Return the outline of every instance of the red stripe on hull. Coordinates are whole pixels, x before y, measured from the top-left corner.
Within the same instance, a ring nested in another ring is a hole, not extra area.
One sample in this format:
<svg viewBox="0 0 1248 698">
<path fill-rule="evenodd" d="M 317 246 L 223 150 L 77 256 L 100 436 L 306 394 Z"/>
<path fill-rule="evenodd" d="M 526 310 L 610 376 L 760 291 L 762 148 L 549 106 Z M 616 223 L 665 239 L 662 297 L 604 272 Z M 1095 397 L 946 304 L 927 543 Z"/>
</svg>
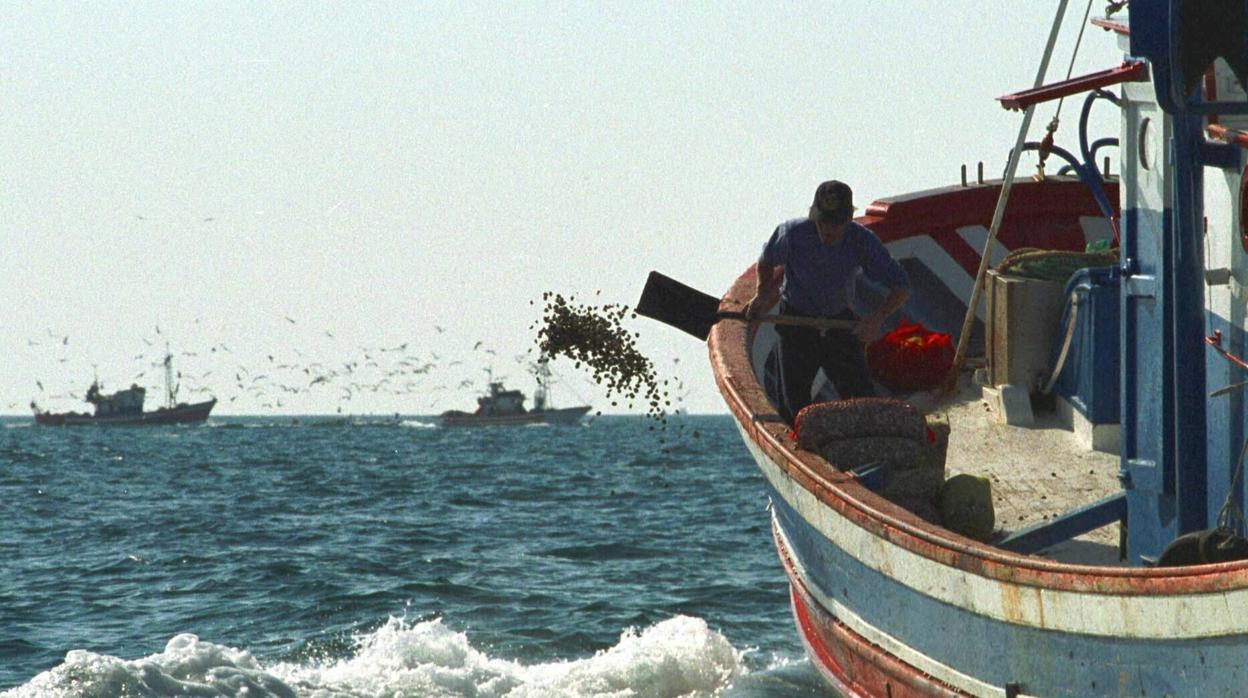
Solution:
<svg viewBox="0 0 1248 698">
<path fill-rule="evenodd" d="M 934 679 L 870 642 L 838 620 L 812 598 L 795 571 L 778 537 L 777 548 L 790 583 L 790 598 L 798 631 L 810 659 L 822 676 L 837 690 L 853 698 L 965 698 L 969 695 Z"/>
<path fill-rule="evenodd" d="M 970 277 L 974 278 L 977 274 L 982 255 L 954 231 L 941 231 L 930 236 L 932 240 L 946 252 Z"/>
<path fill-rule="evenodd" d="M 1016 181 L 997 237 L 1008 250 L 1023 247 L 1082 250 L 1086 243 L 1078 221 L 1080 217 L 1103 217 L 1090 191 L 1076 178 L 1054 176 L 1042 182 Z M 948 187 L 879 200 L 869 205 L 858 221 L 868 226 L 885 244 L 916 235 L 928 235 L 940 231 L 956 232 L 958 228 L 969 226 L 990 226 L 1000 189 L 1000 181 Z M 1112 178 L 1104 182 L 1105 192 L 1116 210 L 1118 182 Z"/>
</svg>

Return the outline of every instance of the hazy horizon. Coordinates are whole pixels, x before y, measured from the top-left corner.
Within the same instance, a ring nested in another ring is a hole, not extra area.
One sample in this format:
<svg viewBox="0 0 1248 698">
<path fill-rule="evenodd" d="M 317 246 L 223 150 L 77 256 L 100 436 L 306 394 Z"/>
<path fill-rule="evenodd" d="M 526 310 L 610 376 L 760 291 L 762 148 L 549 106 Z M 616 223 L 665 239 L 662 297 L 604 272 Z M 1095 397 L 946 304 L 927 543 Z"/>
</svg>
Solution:
<svg viewBox="0 0 1248 698">
<path fill-rule="evenodd" d="M 532 395 L 533 330 L 547 290 L 593 304 L 635 302 L 652 268 L 717 296 L 751 263 L 777 222 L 803 215 L 818 182 L 834 177 L 851 183 L 860 210 L 872 200 L 957 183 L 962 164 L 999 176 L 1023 117 L 1000 108 L 995 97 L 1031 86 L 1055 9 L 1047 3 L 904 4 L 807 1 L 772 5 L 697 2 L 629 4 L 450 2 L 354 5 L 263 4 L 45 3 L 0 6 L 0 117 L 4 262 L 10 308 L 0 328 L 0 414 L 27 415 L 31 399 L 50 410 L 88 409 L 80 398 L 96 373 L 110 391 L 138 382 L 157 405 L 164 386 L 158 362 L 167 342 L 182 375 L 180 400 L 220 399 L 214 414 L 433 414 L 474 406 L 489 373 Z M 701 342 L 655 322 L 637 318 L 638 344 L 690 414 L 724 413 Z M 607 414 L 621 412 L 587 374 L 557 359 L 556 404 L 588 403 Z M 1078 74 L 1111 67 L 1121 60 L 1113 37 L 1090 27 L 1073 71 Z M 1064 77 L 1082 14 L 1072 3 L 1050 70 L 1050 82 Z M 1074 145 L 1080 103 L 1066 103 L 1057 142 Z M 1097 135 L 1116 135 L 1117 116 L 1097 107 Z M 1040 107 L 1031 127 L 1037 139 L 1056 104 Z"/>
</svg>

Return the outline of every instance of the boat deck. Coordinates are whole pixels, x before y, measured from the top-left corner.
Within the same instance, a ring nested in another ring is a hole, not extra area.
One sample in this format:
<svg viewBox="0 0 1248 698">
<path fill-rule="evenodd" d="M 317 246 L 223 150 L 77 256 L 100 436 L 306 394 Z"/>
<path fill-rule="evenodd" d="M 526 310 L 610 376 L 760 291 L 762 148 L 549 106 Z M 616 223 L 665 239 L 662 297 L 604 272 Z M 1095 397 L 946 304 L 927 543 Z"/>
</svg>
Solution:
<svg viewBox="0 0 1248 698">
<path fill-rule="evenodd" d="M 1034 425 L 1023 427 L 1004 424 L 979 386 L 964 378 L 955 397 L 933 408 L 948 415 L 951 432 L 946 467 L 948 476 L 964 473 L 988 477 L 991 482 L 998 537 L 1052 519 L 1071 510 L 1120 491 L 1118 455 L 1086 449 L 1053 412 L 1036 411 Z M 1119 565 L 1119 525 L 1111 524 L 1039 553 L 1041 557 L 1077 564 Z M 915 395 L 910 400 L 925 411 L 933 411 L 927 395 Z"/>
</svg>

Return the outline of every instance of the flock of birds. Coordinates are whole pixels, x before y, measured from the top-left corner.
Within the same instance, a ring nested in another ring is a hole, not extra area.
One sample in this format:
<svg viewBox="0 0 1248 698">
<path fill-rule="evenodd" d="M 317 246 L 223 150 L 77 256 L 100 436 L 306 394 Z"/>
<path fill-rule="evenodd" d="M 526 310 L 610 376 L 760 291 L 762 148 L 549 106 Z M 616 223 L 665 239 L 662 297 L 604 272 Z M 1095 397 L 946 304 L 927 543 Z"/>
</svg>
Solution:
<svg viewBox="0 0 1248 698">
<path fill-rule="evenodd" d="M 167 353 L 173 356 L 175 392 L 179 401 L 195 401 L 215 396 L 223 406 L 236 403 L 236 409 L 298 409 L 303 405 L 337 404 L 337 413 L 352 412 L 353 402 L 368 396 L 367 404 L 376 405 L 378 396 L 403 396 L 402 400 L 390 400 L 388 404 L 402 404 L 406 410 L 426 410 L 438 406 L 448 394 L 470 406 L 491 380 L 505 380 L 498 367 L 526 374 L 536 367 L 536 349 L 500 359 L 498 352 L 477 339 L 467 352 L 455 352 L 456 358 L 445 358 L 436 351 L 418 351 L 413 340 L 382 346 L 347 346 L 330 330 L 323 330 L 319 349 L 294 348 L 257 353 L 253 346 L 245 351 L 220 342 L 203 351 L 170 351 L 167 335 L 157 324 L 154 336 L 140 338 L 145 349 L 130 359 L 130 376 L 110 369 L 98 377 L 108 393 L 135 383 L 148 389 L 149 402 L 163 402 L 164 388 L 164 361 Z M 63 375 L 54 380 L 47 376 L 34 381 L 34 400 L 44 409 L 80 408 L 86 387 L 83 376 L 62 366 Z M 59 364 L 71 363 L 71 338 L 47 329 L 45 337 L 31 338 L 27 343 L 32 350 L 53 354 Z M 299 322 L 287 314 L 282 319 L 293 326 Z M 446 329 L 436 325 L 432 328 L 441 336 Z M 18 401 L 7 406 L 16 409 Z"/>
</svg>

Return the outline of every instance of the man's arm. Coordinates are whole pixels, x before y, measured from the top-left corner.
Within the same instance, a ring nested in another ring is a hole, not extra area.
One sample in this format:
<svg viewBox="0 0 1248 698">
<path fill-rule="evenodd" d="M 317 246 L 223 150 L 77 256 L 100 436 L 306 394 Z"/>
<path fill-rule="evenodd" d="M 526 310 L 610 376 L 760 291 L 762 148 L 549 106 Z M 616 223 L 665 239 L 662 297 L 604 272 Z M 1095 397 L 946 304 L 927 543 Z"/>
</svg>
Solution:
<svg viewBox="0 0 1248 698">
<path fill-rule="evenodd" d="M 866 253 L 862 268 L 867 277 L 873 281 L 889 288 L 889 294 L 879 308 L 861 319 L 854 331 L 861 342 L 868 343 L 874 341 L 879 335 L 881 326 L 888 316 L 900 309 L 910 295 L 910 283 L 904 268 L 895 260 L 875 234 L 867 230 L 869 234 L 866 238 Z"/>
<path fill-rule="evenodd" d="M 779 291 L 783 277 L 783 266 L 767 264 L 760 260 L 756 265 L 756 276 L 757 282 L 755 294 L 746 306 L 745 315 L 749 318 L 756 318 L 766 313 L 779 299 Z"/>
<path fill-rule="evenodd" d="M 885 319 L 900 308 L 910 296 L 910 289 L 906 286 L 893 286 L 884 302 L 873 312 L 863 317 L 859 322 L 854 331 L 859 340 L 865 343 L 873 342 L 879 334 L 882 325 Z"/>
</svg>

